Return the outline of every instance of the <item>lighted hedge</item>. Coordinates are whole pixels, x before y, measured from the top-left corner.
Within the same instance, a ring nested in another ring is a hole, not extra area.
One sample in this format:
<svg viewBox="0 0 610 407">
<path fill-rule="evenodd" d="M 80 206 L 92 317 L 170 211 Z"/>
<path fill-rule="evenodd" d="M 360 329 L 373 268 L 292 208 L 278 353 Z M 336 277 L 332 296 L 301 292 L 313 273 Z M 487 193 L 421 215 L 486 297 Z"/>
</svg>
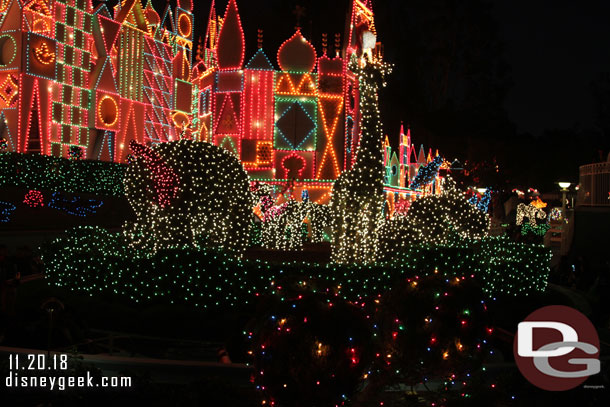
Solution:
<svg viewBox="0 0 610 407">
<path fill-rule="evenodd" d="M 385 292 L 400 278 L 413 277 L 415 273 L 424 274 L 440 273 L 448 278 L 456 276 L 474 276 L 489 296 L 505 294 L 526 295 L 545 290 L 549 269 L 550 251 L 541 246 L 510 242 L 507 238 L 492 238 L 477 242 L 448 246 L 413 247 L 402 253 L 399 260 L 392 263 L 361 266 L 306 264 L 293 262 L 276 264 L 259 261 L 237 261 L 220 252 L 200 250 L 166 250 L 150 255 L 128 247 L 121 236 L 95 227 L 83 227 L 69 231 L 66 237 L 60 238 L 42 248 L 47 275 L 52 284 L 90 295 L 117 295 L 131 302 L 188 304 L 200 307 L 231 306 L 244 306 L 253 303 L 258 295 L 285 288 L 289 284 L 301 284 L 310 286 L 315 290 L 335 290 L 348 300 L 359 300 Z"/>
<path fill-rule="evenodd" d="M 69 193 L 88 193 L 100 195 L 119 196 L 124 196 L 123 179 L 127 165 L 97 161 L 75 160 L 35 154 L 3 153 L 0 156 L 0 186 L 9 186 L 20 187 L 38 190 L 51 190 Z"/>
</svg>

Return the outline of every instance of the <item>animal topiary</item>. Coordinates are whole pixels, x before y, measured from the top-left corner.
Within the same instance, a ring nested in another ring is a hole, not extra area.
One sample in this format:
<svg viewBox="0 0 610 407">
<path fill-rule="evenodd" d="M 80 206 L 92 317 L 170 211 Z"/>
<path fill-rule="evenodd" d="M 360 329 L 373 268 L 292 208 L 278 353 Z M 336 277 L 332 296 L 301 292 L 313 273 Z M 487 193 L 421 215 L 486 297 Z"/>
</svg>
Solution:
<svg viewBox="0 0 610 407">
<path fill-rule="evenodd" d="M 241 254 L 247 246 L 251 216 L 252 196 L 249 190 L 249 178 L 238 159 L 222 148 L 203 142 L 182 140 L 155 145 L 151 148 L 132 141 L 130 145 L 134 158 L 127 170 L 124 182 L 127 198 L 136 215 L 136 222 L 125 224 L 124 234 L 132 245 L 154 252 L 161 249 L 181 247 L 215 247 Z"/>
</svg>

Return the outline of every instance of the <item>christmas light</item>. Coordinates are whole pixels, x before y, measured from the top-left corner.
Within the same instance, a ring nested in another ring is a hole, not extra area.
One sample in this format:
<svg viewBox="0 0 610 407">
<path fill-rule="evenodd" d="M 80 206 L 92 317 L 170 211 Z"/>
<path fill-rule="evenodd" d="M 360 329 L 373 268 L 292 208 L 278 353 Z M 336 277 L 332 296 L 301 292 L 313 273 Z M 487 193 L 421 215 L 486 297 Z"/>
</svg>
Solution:
<svg viewBox="0 0 610 407">
<path fill-rule="evenodd" d="M 523 225 L 523 219 L 528 217 L 529 224 L 532 228 L 536 227 L 537 223 L 536 219 L 546 219 L 547 216 L 544 210 L 531 203 L 528 205 L 521 203 L 517 206 L 517 210 L 516 225 Z"/>
<path fill-rule="evenodd" d="M 378 231 L 383 218 L 383 158 L 381 150 L 383 139 L 378 103 L 378 88 L 384 85 L 385 75 L 391 72 L 390 66 L 380 61 L 365 61 L 364 66 L 361 66 L 354 56 L 350 68 L 359 75 L 360 83 L 362 126 L 363 131 L 356 161 L 351 169 L 341 174 L 334 186 L 331 206 L 333 221 L 332 260 L 337 263 L 374 263 L 378 256 Z"/>
<path fill-rule="evenodd" d="M 85 217 L 96 213 L 99 208 L 104 204 L 102 200 L 88 199 L 76 196 L 69 198 L 58 192 L 54 192 L 52 196 L 50 202 L 48 203 L 48 207 L 61 210 L 71 215 L 82 217 Z"/>
<path fill-rule="evenodd" d="M 44 197 L 41 191 L 35 190 L 30 190 L 25 196 L 23 202 L 23 203 L 32 208 L 40 207 L 44 206 Z"/>
<path fill-rule="evenodd" d="M 5 223 L 9 222 L 12 214 L 16 209 L 16 206 L 9 202 L 0 201 L 0 221 L 1 223 Z"/>
<path fill-rule="evenodd" d="M 124 233 L 132 246 L 155 252 L 164 248 L 197 247 L 216 247 L 240 255 L 246 247 L 249 233 L 250 216 L 253 205 L 247 175 L 236 158 L 221 148 L 207 143 L 186 140 L 157 144 L 151 149 L 132 143 L 136 159 L 129 165 L 125 178 L 125 193 L 137 217 L 136 223 L 125 224 Z"/>
</svg>

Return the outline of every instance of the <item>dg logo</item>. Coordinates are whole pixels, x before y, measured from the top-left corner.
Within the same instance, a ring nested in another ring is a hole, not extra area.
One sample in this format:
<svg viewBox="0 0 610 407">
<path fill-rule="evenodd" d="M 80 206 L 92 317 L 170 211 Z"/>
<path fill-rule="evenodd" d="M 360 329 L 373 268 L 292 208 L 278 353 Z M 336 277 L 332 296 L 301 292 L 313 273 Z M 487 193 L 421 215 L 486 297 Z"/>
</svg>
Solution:
<svg viewBox="0 0 610 407">
<path fill-rule="evenodd" d="M 581 384 L 590 376 L 600 372 L 599 350 L 600 346 L 596 329 L 586 316 L 572 308 L 564 306 L 548 306 L 539 309 L 529 315 L 523 322 L 519 323 L 513 346 L 514 354 L 517 365 L 522 374 L 534 385 L 545 390 L 554 391 L 562 391 L 574 388 Z"/>
</svg>

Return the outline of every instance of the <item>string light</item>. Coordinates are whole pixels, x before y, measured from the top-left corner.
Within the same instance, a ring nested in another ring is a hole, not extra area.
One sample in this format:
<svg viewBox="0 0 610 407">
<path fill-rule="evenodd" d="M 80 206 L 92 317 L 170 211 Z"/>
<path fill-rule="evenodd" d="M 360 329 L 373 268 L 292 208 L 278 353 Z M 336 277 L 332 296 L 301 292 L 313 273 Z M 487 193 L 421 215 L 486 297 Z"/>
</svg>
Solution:
<svg viewBox="0 0 610 407">
<path fill-rule="evenodd" d="M 54 192 L 48 206 L 48 207 L 61 210 L 71 215 L 82 217 L 90 216 L 96 213 L 99 208 L 103 205 L 103 201 L 94 199 L 89 199 L 76 196 L 71 198 L 64 196 L 62 193 Z"/>
<path fill-rule="evenodd" d="M 247 245 L 252 204 L 247 175 L 236 158 L 223 149 L 207 143 L 186 140 L 157 144 L 151 149 L 132 143 L 136 158 L 128 167 L 125 177 L 125 193 L 136 215 L 137 222 L 125 224 L 124 234 L 132 246 L 154 252 L 166 248 L 195 247 L 216 247 L 240 255 Z"/>
<path fill-rule="evenodd" d="M 41 207 L 45 206 L 44 205 L 44 197 L 41 191 L 35 190 L 31 190 L 27 192 L 24 198 L 23 203 L 32 208 Z"/>
<path fill-rule="evenodd" d="M 0 222 L 2 223 L 6 223 L 10 221 L 12 213 L 16 210 L 16 206 L 9 202 L 1 201 L 0 202 Z"/>
<path fill-rule="evenodd" d="M 529 224 L 531 228 L 535 228 L 537 224 L 536 219 L 546 219 L 547 216 L 544 210 L 532 204 L 528 205 L 521 203 L 517 206 L 517 210 L 516 225 L 523 225 L 523 218 L 528 218 Z"/>
<path fill-rule="evenodd" d="M 342 173 L 334 185 L 331 206 L 333 216 L 332 225 L 334 232 L 332 243 L 332 261 L 338 263 L 374 263 L 378 256 L 378 231 L 383 218 L 383 157 L 381 149 L 383 136 L 378 105 L 378 87 L 385 85 L 384 77 L 391 72 L 391 66 L 380 61 L 366 61 L 362 67 L 354 56 L 349 68 L 359 76 L 361 100 L 360 105 L 362 117 L 362 135 L 356 161 L 351 169 Z"/>
</svg>

